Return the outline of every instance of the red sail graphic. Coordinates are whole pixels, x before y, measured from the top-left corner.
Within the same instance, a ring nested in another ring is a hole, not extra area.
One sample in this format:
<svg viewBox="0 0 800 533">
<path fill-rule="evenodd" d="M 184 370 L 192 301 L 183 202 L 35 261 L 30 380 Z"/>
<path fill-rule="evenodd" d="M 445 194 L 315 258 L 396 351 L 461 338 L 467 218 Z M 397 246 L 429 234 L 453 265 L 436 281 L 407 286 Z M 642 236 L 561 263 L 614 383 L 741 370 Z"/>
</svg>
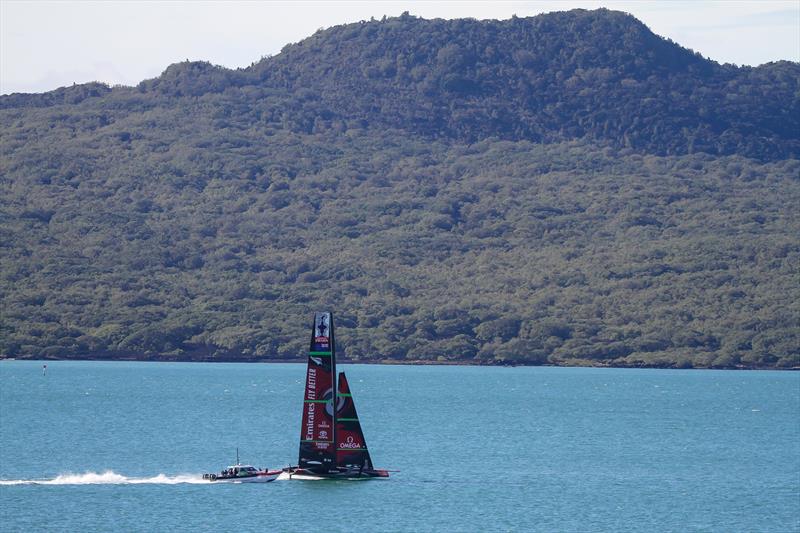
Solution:
<svg viewBox="0 0 800 533">
<path fill-rule="evenodd" d="M 341 372 L 338 377 L 338 391 L 336 429 L 336 466 L 350 469 L 373 470 L 372 462 L 369 454 L 353 400 L 345 374 Z"/>
<path fill-rule="evenodd" d="M 336 455 L 335 448 L 335 418 L 332 402 L 335 395 L 333 378 L 336 374 L 335 365 L 334 335 L 332 317 L 330 313 L 315 313 L 307 368 L 299 453 L 299 466 L 311 470 L 326 471 L 335 466 Z"/>
</svg>

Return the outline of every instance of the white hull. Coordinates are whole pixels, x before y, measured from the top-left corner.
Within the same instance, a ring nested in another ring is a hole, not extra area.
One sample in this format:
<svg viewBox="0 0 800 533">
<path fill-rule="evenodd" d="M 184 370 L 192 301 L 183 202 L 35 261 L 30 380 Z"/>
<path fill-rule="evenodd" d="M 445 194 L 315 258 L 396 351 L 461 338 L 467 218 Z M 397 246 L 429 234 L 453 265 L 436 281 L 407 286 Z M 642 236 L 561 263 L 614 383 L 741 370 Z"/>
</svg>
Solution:
<svg viewBox="0 0 800 533">
<path fill-rule="evenodd" d="M 212 480 L 207 480 L 211 483 L 264 483 L 273 481 L 278 478 L 278 474 L 272 474 L 268 475 L 260 475 L 248 477 L 232 478 L 219 478 Z"/>
<path fill-rule="evenodd" d="M 295 474 L 287 472 L 282 472 L 278 475 L 277 480 L 281 481 L 282 480 L 322 480 L 326 478 L 304 474 Z"/>
</svg>

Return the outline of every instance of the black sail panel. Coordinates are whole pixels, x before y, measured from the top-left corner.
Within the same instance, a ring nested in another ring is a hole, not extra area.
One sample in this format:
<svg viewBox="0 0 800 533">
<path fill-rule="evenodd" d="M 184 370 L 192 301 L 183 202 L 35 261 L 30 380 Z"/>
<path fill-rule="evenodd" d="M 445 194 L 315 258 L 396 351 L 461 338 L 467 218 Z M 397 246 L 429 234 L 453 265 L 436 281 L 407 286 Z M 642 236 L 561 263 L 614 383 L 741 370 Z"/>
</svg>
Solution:
<svg viewBox="0 0 800 533">
<path fill-rule="evenodd" d="M 353 398 L 345 375 L 342 371 L 338 377 L 338 383 L 336 433 L 336 466 L 342 468 L 364 470 L 373 470 L 372 462 L 358 417 Z"/>
<path fill-rule="evenodd" d="M 306 377 L 298 463 L 301 468 L 315 471 L 324 472 L 334 467 L 336 462 L 335 414 L 333 407 L 333 400 L 336 394 L 334 379 L 336 375 L 335 362 L 335 347 L 333 321 L 331 313 L 323 312 L 314 314 Z"/>
</svg>

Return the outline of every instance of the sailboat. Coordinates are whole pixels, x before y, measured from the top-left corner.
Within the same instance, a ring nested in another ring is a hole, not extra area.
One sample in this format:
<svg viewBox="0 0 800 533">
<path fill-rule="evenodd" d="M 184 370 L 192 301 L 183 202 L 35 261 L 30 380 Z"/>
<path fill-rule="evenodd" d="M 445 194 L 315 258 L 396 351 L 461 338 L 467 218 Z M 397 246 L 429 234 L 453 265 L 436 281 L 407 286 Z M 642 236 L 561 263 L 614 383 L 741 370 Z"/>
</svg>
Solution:
<svg viewBox="0 0 800 533">
<path fill-rule="evenodd" d="M 344 373 L 339 373 L 336 381 L 336 366 L 333 318 L 331 312 L 317 312 L 314 316 L 307 368 L 300 440 L 298 466 L 286 467 L 277 479 L 298 479 L 307 480 L 330 479 L 364 479 L 389 477 L 389 471 L 374 468 L 358 417 L 350 388 Z"/>
</svg>

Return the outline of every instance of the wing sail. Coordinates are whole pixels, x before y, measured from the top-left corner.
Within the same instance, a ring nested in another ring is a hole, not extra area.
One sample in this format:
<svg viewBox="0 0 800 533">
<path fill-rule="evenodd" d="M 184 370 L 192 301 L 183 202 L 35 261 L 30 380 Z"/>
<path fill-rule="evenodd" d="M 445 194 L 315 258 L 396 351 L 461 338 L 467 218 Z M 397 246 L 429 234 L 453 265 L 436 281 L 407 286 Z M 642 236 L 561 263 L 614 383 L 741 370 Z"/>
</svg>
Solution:
<svg viewBox="0 0 800 533">
<path fill-rule="evenodd" d="M 299 452 L 299 466 L 308 470 L 325 472 L 334 467 L 336 462 L 335 437 L 336 426 L 333 400 L 335 396 L 334 379 L 336 375 L 334 331 L 332 315 L 326 312 L 314 314 L 312 335 L 308 357 Z"/>
</svg>

